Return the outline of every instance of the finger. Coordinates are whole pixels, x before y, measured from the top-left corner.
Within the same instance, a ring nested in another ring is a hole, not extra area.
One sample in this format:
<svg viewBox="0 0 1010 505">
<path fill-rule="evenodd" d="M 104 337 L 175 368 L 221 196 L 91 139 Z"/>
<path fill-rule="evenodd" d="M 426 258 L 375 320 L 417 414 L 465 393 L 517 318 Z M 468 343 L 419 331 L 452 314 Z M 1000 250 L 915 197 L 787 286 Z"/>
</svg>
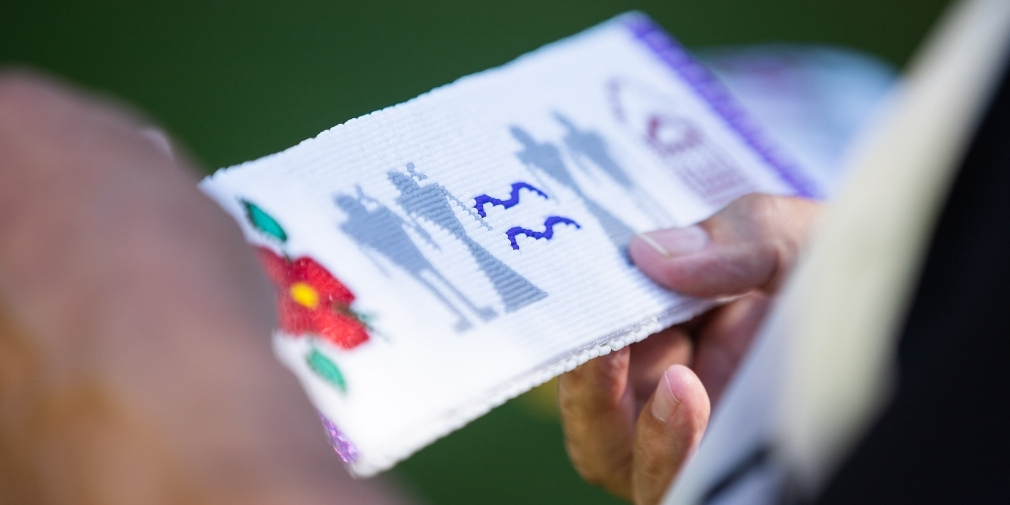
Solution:
<svg viewBox="0 0 1010 505">
<path fill-rule="evenodd" d="M 652 395 L 657 383 L 668 368 L 675 364 L 689 365 L 692 358 L 693 343 L 687 331 L 682 326 L 675 326 L 662 331 L 649 337 L 646 340 L 630 345 L 631 352 L 629 370 L 629 386 L 634 393 L 636 404 L 636 411 L 640 411 L 642 407 Z"/>
<path fill-rule="evenodd" d="M 805 199 L 754 194 L 740 198 L 706 221 L 690 227 L 665 229 L 635 236 L 629 244 L 629 253 L 638 267 L 653 280 L 675 291 L 690 295 L 707 297 L 740 294 L 756 289 L 773 293 L 793 263 L 818 213 L 819 204 Z"/>
<path fill-rule="evenodd" d="M 705 389 L 698 377 L 687 367 L 675 364 L 664 373 L 651 399 L 637 422 L 633 456 L 632 493 L 636 505 L 650 505 L 658 503 L 676 474 L 697 448 L 706 427 L 710 412 L 710 403 Z"/>
<path fill-rule="evenodd" d="M 628 384 L 628 370 L 631 350 L 627 347 L 611 354 L 594 359 L 560 377 L 558 398 L 568 455 L 577 471 L 587 482 L 597 485 L 618 496 L 629 499 L 634 421 L 634 398 Z"/>
<path fill-rule="evenodd" d="M 715 309 L 711 312 L 706 324 L 698 333 L 691 367 L 705 386 L 708 393 L 711 404 L 716 405 L 747 350 L 770 304 L 769 296 L 761 293 L 750 293 L 731 303 Z"/>
</svg>

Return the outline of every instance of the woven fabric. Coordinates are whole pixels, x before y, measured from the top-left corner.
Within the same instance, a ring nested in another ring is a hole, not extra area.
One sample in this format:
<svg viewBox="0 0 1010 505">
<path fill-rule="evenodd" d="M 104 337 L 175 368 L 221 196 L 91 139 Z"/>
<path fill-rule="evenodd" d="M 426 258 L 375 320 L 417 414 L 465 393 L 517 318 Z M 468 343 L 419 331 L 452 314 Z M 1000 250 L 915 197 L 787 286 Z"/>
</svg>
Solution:
<svg viewBox="0 0 1010 505">
<path fill-rule="evenodd" d="M 299 377 L 320 413 L 336 448 L 356 475 L 372 475 L 499 404 L 587 360 L 639 340 L 708 307 L 709 302 L 671 294 L 650 282 L 630 264 L 625 247 L 636 232 L 697 223 L 740 195 L 753 192 L 816 196 L 817 186 L 763 135 L 712 76 L 644 15 L 628 14 L 522 57 L 502 67 L 469 76 L 408 101 L 337 126 L 280 153 L 215 173 L 201 187 L 237 218 L 276 283 L 282 323 L 274 338 L 277 355 Z"/>
</svg>

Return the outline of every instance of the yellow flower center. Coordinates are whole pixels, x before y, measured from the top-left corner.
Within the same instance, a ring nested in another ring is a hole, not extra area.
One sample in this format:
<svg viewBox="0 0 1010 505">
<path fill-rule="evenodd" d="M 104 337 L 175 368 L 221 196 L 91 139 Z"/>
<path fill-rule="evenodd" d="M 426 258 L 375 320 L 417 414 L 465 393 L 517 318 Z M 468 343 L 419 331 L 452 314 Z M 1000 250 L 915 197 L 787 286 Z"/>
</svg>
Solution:
<svg viewBox="0 0 1010 505">
<path fill-rule="evenodd" d="M 309 284 L 302 282 L 296 282 L 290 286 L 290 294 L 293 300 L 302 305 L 310 309 L 315 309 L 319 304 L 320 298 L 318 292 Z"/>
</svg>

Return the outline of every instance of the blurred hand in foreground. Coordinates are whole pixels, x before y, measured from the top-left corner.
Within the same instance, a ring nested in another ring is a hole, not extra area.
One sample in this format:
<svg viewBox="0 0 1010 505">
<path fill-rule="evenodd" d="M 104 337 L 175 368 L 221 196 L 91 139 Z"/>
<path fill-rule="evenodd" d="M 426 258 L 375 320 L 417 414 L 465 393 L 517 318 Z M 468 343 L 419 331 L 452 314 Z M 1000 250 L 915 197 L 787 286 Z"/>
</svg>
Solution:
<svg viewBox="0 0 1010 505">
<path fill-rule="evenodd" d="M 642 342 L 590 361 L 559 378 L 559 403 L 569 457 L 582 478 L 638 505 L 657 504 L 680 468 L 696 449 L 707 425 L 712 404 L 717 402 L 747 349 L 768 308 L 770 300 L 794 262 L 819 209 L 819 204 L 799 198 L 749 195 L 734 202 L 708 220 L 691 227 L 656 231 L 635 237 L 628 247 L 632 258 L 641 271 L 661 285 L 682 294 L 712 298 L 738 297 L 686 323 L 667 329 Z"/>
<path fill-rule="evenodd" d="M 274 309 L 271 290 L 233 221 L 197 190 L 194 172 L 156 129 L 122 108 L 32 75 L 0 72 L 0 502 L 62 504 L 380 504 L 394 501 L 365 483 L 352 480 L 327 445 L 320 423 L 295 381 L 273 358 L 269 343 Z"/>
</svg>

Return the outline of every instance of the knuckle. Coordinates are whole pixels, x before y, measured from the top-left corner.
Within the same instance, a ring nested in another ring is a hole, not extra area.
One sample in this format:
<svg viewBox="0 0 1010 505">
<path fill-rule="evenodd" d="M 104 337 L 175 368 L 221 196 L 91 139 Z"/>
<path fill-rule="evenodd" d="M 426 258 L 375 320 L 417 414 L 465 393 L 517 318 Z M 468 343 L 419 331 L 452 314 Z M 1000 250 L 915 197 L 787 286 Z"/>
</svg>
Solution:
<svg viewBox="0 0 1010 505">
<path fill-rule="evenodd" d="M 630 354 L 628 350 L 622 350 L 605 356 L 601 356 L 586 364 L 587 365 L 592 364 L 600 380 L 605 384 L 615 386 L 623 386 L 624 380 L 628 372 Z M 623 391 L 623 387 L 619 388 Z"/>
<path fill-rule="evenodd" d="M 710 232 L 727 237 L 731 237 L 735 240 L 750 239 L 763 232 L 769 223 L 773 222 L 777 204 L 774 196 L 758 193 L 754 193 L 740 197 L 733 201 L 706 221 L 705 225 Z"/>
<path fill-rule="evenodd" d="M 737 241 L 762 242 L 774 245 L 779 241 L 785 240 L 789 241 L 798 239 L 795 229 L 803 229 L 803 226 L 797 226 L 797 222 L 803 222 L 817 208 L 817 204 L 802 198 L 755 193 L 739 198 L 717 215 L 724 230 Z"/>
<path fill-rule="evenodd" d="M 561 411 L 570 413 L 577 412 L 587 414 L 612 410 L 620 404 L 626 387 L 628 368 L 628 353 L 619 351 L 615 355 L 603 356 L 592 360 L 562 375 L 559 380 L 558 399 Z"/>
<path fill-rule="evenodd" d="M 738 201 L 742 208 L 744 216 L 748 221 L 756 225 L 761 229 L 765 229 L 777 223 L 781 208 L 781 197 L 774 196 L 766 194 L 752 194 L 743 197 Z"/>
</svg>

